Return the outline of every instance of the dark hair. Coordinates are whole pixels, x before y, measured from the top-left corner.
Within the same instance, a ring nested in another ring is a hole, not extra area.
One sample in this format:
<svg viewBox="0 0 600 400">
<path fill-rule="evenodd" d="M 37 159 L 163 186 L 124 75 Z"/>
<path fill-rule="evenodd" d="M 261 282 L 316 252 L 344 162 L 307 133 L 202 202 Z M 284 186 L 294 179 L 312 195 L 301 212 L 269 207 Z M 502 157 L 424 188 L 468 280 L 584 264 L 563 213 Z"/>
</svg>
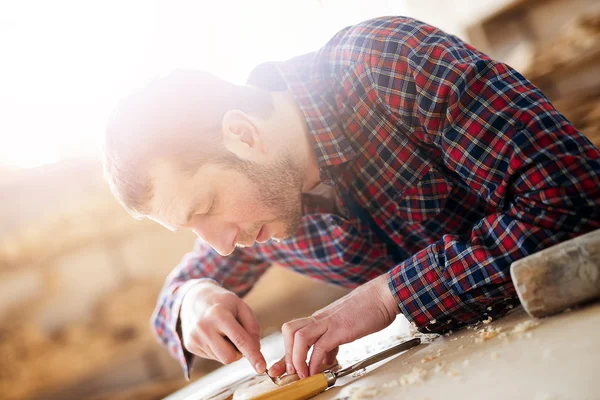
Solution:
<svg viewBox="0 0 600 400">
<path fill-rule="evenodd" d="M 144 87 L 121 100 L 113 113 L 106 128 L 103 152 L 104 176 L 117 200 L 137 219 L 149 212 L 148 206 L 153 194 L 152 182 L 148 170 L 159 160 L 173 162 L 184 173 L 193 173 L 202 165 L 208 162 L 231 164 L 242 161 L 225 150 L 221 137 L 222 118 L 228 110 L 238 109 L 266 119 L 272 114 L 273 102 L 270 93 L 256 87 L 232 84 L 207 72 L 194 70 L 176 70 L 167 76 L 153 79 Z"/>
</svg>

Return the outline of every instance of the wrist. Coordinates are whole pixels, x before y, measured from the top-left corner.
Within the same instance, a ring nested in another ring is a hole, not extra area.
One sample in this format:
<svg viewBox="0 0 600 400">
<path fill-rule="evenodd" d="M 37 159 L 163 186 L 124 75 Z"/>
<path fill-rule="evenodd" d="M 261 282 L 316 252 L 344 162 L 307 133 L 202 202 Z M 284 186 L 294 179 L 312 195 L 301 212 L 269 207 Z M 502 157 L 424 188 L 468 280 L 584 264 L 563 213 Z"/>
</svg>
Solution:
<svg viewBox="0 0 600 400">
<path fill-rule="evenodd" d="M 386 273 L 376 278 L 377 281 L 375 287 L 378 295 L 388 314 L 393 317 L 400 313 L 399 306 L 396 299 L 391 290 L 389 284 L 388 274 Z"/>
<path fill-rule="evenodd" d="M 183 310 L 190 307 L 190 301 L 192 305 L 197 302 L 199 298 L 201 298 L 203 294 L 215 288 L 222 288 L 216 282 L 210 279 L 202 279 L 187 288 L 181 300 L 180 316 Z"/>
</svg>

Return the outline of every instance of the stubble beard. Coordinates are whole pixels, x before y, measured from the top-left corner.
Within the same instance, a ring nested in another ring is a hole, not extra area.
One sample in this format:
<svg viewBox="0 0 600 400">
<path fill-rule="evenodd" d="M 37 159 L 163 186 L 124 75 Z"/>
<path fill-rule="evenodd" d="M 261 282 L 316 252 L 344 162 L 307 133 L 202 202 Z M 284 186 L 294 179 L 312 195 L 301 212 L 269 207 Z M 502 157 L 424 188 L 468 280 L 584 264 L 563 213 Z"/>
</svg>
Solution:
<svg viewBox="0 0 600 400">
<path fill-rule="evenodd" d="M 248 177 L 255 185 L 259 194 L 259 199 L 262 204 L 274 213 L 276 217 L 270 221 L 261 222 L 258 229 L 265 223 L 279 221 L 283 223 L 285 227 L 285 232 L 277 232 L 281 236 L 273 239 L 278 241 L 289 238 L 295 235 L 299 228 L 302 215 L 301 189 L 302 185 L 302 170 L 299 163 L 292 156 L 288 151 L 281 158 L 272 165 L 263 166 L 254 164 L 245 172 Z"/>
</svg>

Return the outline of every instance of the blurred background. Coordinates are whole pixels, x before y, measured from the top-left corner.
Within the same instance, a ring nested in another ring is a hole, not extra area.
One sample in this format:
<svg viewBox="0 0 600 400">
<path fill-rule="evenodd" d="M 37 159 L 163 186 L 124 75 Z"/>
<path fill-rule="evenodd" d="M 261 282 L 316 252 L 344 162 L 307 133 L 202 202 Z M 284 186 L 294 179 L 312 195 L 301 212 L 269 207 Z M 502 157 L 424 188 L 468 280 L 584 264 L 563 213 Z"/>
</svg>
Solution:
<svg viewBox="0 0 600 400">
<path fill-rule="evenodd" d="M 533 81 L 576 126 L 598 146 L 600 142 L 600 9 L 596 0 L 362 0 L 230 0 L 218 2 L 167 0 L 41 1 L 0 2 L 0 292 L 0 391 L 2 399 L 159 399 L 185 385 L 179 367 L 153 339 L 148 322 L 164 277 L 193 245 L 193 234 L 170 232 L 155 224 L 131 219 L 113 199 L 102 179 L 98 153 L 103 127 L 117 99 L 149 78 L 178 67 L 205 69 L 234 82 L 243 83 L 249 71 L 259 62 L 285 59 L 317 49 L 341 28 L 380 15 L 406 15 L 428 22 L 462 38 L 497 59 L 507 62 Z M 306 315 L 346 293 L 273 266 L 248 298 L 256 310 L 265 334 L 273 333 L 290 318 Z M 192 378 L 198 378 L 219 365 L 200 361 Z"/>
</svg>

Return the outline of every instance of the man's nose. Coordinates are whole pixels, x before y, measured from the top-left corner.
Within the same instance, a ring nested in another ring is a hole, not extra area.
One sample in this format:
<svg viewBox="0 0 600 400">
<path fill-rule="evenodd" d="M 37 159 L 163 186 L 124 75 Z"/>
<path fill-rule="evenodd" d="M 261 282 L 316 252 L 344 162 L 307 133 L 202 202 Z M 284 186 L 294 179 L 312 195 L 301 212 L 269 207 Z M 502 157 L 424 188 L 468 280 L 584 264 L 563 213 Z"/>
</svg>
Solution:
<svg viewBox="0 0 600 400">
<path fill-rule="evenodd" d="M 228 255 L 232 253 L 235 248 L 235 240 L 239 232 L 239 228 L 234 224 L 227 223 L 213 224 L 203 224 L 197 223 L 192 227 L 192 231 L 199 237 L 206 242 L 216 251 L 221 255 Z"/>
</svg>

